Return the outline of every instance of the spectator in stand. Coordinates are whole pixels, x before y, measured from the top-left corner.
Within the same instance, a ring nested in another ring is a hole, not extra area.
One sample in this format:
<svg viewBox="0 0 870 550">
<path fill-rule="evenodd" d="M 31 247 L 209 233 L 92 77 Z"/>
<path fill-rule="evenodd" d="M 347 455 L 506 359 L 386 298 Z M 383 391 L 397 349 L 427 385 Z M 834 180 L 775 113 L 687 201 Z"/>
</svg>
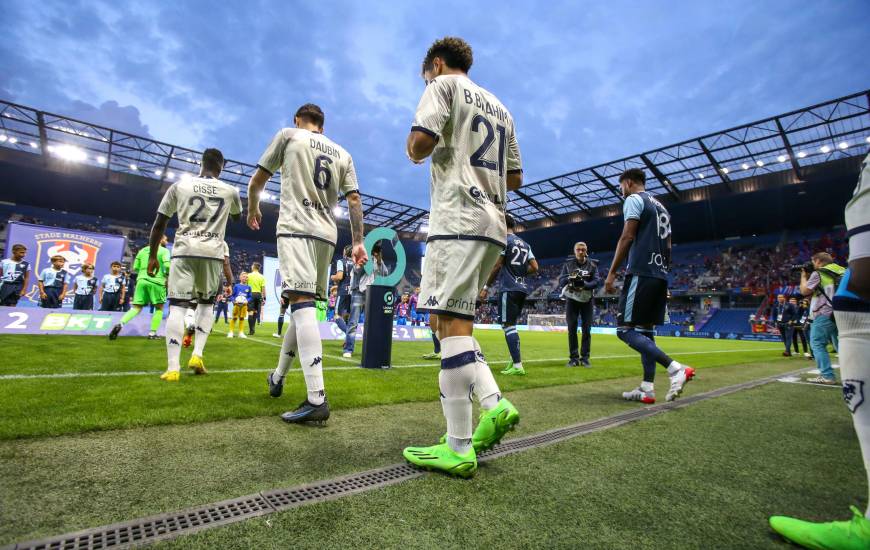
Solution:
<svg viewBox="0 0 870 550">
<path fill-rule="evenodd" d="M 793 296 L 788 300 L 795 309 L 797 313 L 792 323 L 793 334 L 792 338 L 794 353 L 800 353 L 798 345 L 798 339 L 802 344 L 804 357 L 811 358 L 808 352 L 807 339 L 805 332 L 805 328 L 809 315 L 809 307 L 805 304 L 805 300 L 799 303 L 797 297 Z"/>
<path fill-rule="evenodd" d="M 777 295 L 777 301 L 772 307 L 770 316 L 774 321 L 780 333 L 785 349 L 782 355 L 790 358 L 791 354 L 793 323 L 798 313 L 794 305 L 788 302 L 783 294 Z"/>
<path fill-rule="evenodd" d="M 805 296 L 812 296 L 810 307 L 810 317 L 813 321 L 810 342 L 820 372 L 819 376 L 808 381 L 827 385 L 837 385 L 836 378 L 832 369 L 827 347 L 829 341 L 833 343 L 836 351 L 838 344 L 838 337 L 837 328 L 833 318 L 833 295 L 846 268 L 835 264 L 831 255 L 825 252 L 820 252 L 813 255 L 812 262 L 814 269 L 810 275 L 806 269 L 802 270 L 800 287 L 801 293 Z"/>
</svg>

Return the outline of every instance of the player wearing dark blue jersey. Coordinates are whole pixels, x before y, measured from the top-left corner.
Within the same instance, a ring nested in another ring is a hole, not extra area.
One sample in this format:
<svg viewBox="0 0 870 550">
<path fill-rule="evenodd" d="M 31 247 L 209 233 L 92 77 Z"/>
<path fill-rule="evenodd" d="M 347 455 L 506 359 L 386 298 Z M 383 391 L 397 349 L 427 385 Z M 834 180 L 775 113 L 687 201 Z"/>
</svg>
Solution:
<svg viewBox="0 0 870 550">
<path fill-rule="evenodd" d="M 91 264 L 82 264 L 82 273 L 75 277 L 73 288 L 74 298 L 73 309 L 80 310 L 92 310 L 94 305 L 94 299 L 97 289 L 97 280 L 94 276 L 94 266 Z"/>
<path fill-rule="evenodd" d="M 627 256 L 628 265 L 619 301 L 617 317 L 617 336 L 640 354 L 644 372 L 643 382 L 637 389 L 622 394 L 625 399 L 651 403 L 655 402 L 654 385 L 656 363 L 667 368 L 671 384 L 665 400 L 671 401 L 680 395 L 686 383 L 694 377 L 694 370 L 673 360 L 655 345 L 654 326 L 664 322 L 667 294 L 667 276 L 670 263 L 671 237 L 670 215 L 665 207 L 645 190 L 645 173 L 639 169 L 628 169 L 620 177 L 620 186 L 624 199 L 624 227 L 604 286 L 608 293 L 614 293 L 616 273 Z"/>
<path fill-rule="evenodd" d="M 68 273 L 63 267 L 66 261 L 64 257 L 60 255 L 51 256 L 52 265 L 41 272 L 38 278 L 38 286 L 40 294 L 40 306 L 44 308 L 61 308 L 68 286 Z"/>
<path fill-rule="evenodd" d="M 500 372 L 509 375 L 526 375 L 521 361 L 520 340 L 516 326 L 527 296 L 531 290 L 526 277 L 536 274 L 539 268 L 530 246 L 523 240 L 514 234 L 515 222 L 511 216 L 506 214 L 507 237 L 505 246 L 492 271 L 486 284 L 480 292 L 480 300 L 485 302 L 491 285 L 498 279 L 500 284 L 499 307 L 501 322 L 513 364 Z"/>
<path fill-rule="evenodd" d="M 101 311 L 120 311 L 125 298 L 127 283 L 127 277 L 121 272 L 122 266 L 120 262 L 114 261 L 111 265 L 111 272 L 103 276 L 99 288 L 98 299 Z"/>
<path fill-rule="evenodd" d="M 350 282 L 353 270 L 354 264 L 350 255 L 352 252 L 352 247 L 348 245 L 344 247 L 343 256 L 334 262 L 333 273 L 330 277 L 331 283 L 337 286 L 338 290 L 336 301 L 334 320 L 341 330 L 346 333 L 348 332 L 347 323 L 351 305 Z"/>
<path fill-rule="evenodd" d="M 11 247 L 12 257 L 7 259 L 3 259 L 0 263 L 0 306 L 6 306 L 13 307 L 17 305 L 18 301 L 27 291 L 30 264 L 24 259 L 27 250 L 25 246 L 21 244 L 16 244 Z"/>
</svg>

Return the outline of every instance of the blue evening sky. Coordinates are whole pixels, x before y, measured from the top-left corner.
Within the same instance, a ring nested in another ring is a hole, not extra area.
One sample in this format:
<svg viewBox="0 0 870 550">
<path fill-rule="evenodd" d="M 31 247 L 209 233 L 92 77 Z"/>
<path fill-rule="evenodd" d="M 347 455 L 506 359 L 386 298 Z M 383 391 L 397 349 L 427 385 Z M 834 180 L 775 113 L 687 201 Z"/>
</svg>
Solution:
<svg viewBox="0 0 870 550">
<path fill-rule="evenodd" d="M 410 165 L 404 154 L 404 143 L 423 84 L 419 76 L 421 59 L 433 39 L 446 35 L 462 36 L 474 47 L 473 79 L 496 94 L 515 116 L 527 182 L 603 162 L 854 92 L 870 87 L 870 1 L 835 1 L 487 2 L 316 2 L 72 1 L 6 2 L 4 31 L 0 36 L 0 97 L 33 107 L 114 127 L 192 148 L 218 147 L 230 158 L 255 163 L 277 128 L 291 124 L 296 107 L 309 101 L 321 104 L 326 114 L 326 134 L 352 152 L 363 191 L 428 209 L 428 168 Z"/>
</svg>

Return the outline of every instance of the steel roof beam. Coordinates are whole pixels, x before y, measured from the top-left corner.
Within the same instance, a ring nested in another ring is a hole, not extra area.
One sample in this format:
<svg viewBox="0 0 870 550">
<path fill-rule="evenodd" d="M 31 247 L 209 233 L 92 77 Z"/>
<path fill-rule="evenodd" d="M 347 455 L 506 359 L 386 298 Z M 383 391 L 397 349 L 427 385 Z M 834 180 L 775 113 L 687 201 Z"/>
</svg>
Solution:
<svg viewBox="0 0 870 550">
<path fill-rule="evenodd" d="M 660 183 L 676 201 L 681 200 L 675 185 L 670 183 L 670 181 L 658 168 L 655 164 L 651 162 L 645 154 L 641 154 L 640 157 L 646 166 L 654 176 L 658 179 Z"/>
<path fill-rule="evenodd" d="M 620 202 L 623 202 L 624 200 L 621 193 L 605 178 L 594 168 L 588 169 L 612 192 L 614 196 L 618 198 Z"/>
</svg>

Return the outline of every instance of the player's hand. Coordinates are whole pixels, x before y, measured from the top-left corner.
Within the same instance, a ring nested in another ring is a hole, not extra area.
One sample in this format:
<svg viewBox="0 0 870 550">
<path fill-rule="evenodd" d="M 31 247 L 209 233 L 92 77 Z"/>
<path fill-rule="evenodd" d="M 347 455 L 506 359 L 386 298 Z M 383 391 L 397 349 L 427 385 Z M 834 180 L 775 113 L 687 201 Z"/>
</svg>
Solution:
<svg viewBox="0 0 870 550">
<path fill-rule="evenodd" d="M 160 268 L 158 259 L 155 257 L 150 257 L 148 262 L 147 273 L 150 276 L 156 276 Z"/>
<path fill-rule="evenodd" d="M 488 290 L 486 289 L 481 289 L 481 290 L 479 294 L 479 300 L 483 302 L 487 300 L 488 294 Z"/>
<path fill-rule="evenodd" d="M 259 230 L 261 226 L 262 214 L 258 206 L 254 208 L 249 207 L 247 219 L 247 223 L 248 227 L 254 230 Z"/>
<path fill-rule="evenodd" d="M 43 299 L 47 299 L 48 297 L 47 293 L 43 292 L 40 292 L 40 297 Z"/>
<path fill-rule="evenodd" d="M 356 266 L 363 266 L 368 260 L 368 256 L 364 244 L 360 243 L 353 246 L 352 258 Z"/>
<path fill-rule="evenodd" d="M 616 292 L 615 281 L 615 274 L 610 273 L 607 277 L 605 281 L 605 291 L 611 294 Z"/>
</svg>

